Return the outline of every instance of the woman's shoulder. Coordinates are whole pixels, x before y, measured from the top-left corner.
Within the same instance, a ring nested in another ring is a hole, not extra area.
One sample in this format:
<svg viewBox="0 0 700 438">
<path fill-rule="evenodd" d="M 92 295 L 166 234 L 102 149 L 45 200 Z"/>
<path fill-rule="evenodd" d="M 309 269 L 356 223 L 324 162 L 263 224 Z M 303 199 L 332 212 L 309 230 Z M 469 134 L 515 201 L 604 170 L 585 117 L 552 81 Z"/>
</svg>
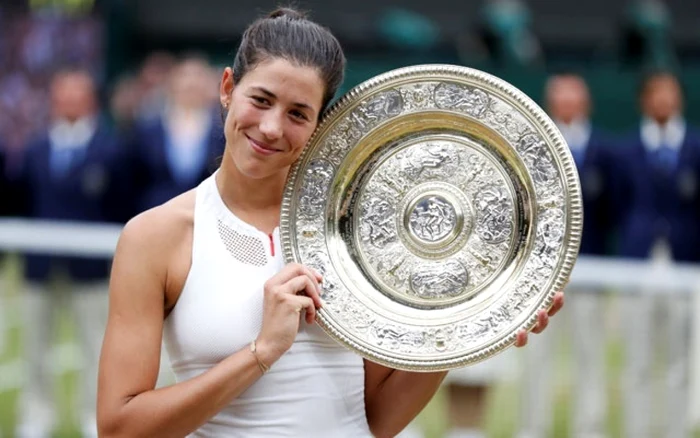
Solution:
<svg viewBox="0 0 700 438">
<path fill-rule="evenodd" d="M 142 290 L 147 290 L 150 283 L 153 293 L 164 293 L 166 306 L 169 309 L 173 307 L 184 284 L 191 262 L 191 254 L 194 218 L 195 191 L 191 190 L 159 206 L 146 211 L 131 219 L 123 229 L 117 245 L 113 268 L 113 288 L 126 294 L 130 293 L 131 288 L 117 285 L 139 284 Z"/>
<path fill-rule="evenodd" d="M 149 252 L 168 250 L 182 243 L 185 238 L 192 233 L 194 218 L 195 195 L 196 191 L 193 189 L 170 200 L 163 204 L 142 212 L 133 218 L 125 225 L 120 238 L 120 243 L 131 246 L 135 246 Z"/>
</svg>

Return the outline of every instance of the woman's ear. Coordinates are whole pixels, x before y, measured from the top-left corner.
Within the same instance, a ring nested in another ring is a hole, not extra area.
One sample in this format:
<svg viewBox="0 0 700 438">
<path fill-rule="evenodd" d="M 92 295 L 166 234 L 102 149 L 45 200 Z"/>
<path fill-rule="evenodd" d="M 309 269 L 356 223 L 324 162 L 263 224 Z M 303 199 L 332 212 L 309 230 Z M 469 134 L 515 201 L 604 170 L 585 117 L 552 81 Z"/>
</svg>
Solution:
<svg viewBox="0 0 700 438">
<path fill-rule="evenodd" d="M 223 73 L 220 86 L 220 102 L 223 108 L 226 109 L 229 107 L 234 86 L 233 71 L 230 67 L 226 67 Z"/>
</svg>

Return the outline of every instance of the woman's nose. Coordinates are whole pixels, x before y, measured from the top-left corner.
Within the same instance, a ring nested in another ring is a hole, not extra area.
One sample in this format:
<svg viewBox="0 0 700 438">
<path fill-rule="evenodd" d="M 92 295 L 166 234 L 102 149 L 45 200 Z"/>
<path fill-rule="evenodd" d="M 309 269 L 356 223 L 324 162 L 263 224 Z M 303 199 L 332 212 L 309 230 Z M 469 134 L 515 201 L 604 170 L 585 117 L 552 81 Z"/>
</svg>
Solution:
<svg viewBox="0 0 700 438">
<path fill-rule="evenodd" d="M 279 139 L 282 135 L 282 123 L 281 116 L 275 111 L 270 111 L 262 119 L 259 127 L 260 131 L 267 139 L 271 140 L 275 140 Z"/>
</svg>

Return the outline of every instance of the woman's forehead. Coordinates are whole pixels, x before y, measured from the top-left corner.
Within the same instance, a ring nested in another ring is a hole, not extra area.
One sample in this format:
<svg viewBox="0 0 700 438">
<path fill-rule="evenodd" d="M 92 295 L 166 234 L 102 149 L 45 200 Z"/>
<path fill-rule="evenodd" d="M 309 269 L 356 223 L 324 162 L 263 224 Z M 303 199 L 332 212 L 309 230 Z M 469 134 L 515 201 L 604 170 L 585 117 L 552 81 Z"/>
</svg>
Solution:
<svg viewBox="0 0 700 438">
<path fill-rule="evenodd" d="M 317 70 L 313 67 L 301 66 L 280 58 L 276 58 L 262 62 L 244 75 L 240 84 L 245 90 L 252 89 L 274 95 L 275 98 L 293 103 L 300 103 L 319 111 L 321 107 L 325 85 Z"/>
</svg>

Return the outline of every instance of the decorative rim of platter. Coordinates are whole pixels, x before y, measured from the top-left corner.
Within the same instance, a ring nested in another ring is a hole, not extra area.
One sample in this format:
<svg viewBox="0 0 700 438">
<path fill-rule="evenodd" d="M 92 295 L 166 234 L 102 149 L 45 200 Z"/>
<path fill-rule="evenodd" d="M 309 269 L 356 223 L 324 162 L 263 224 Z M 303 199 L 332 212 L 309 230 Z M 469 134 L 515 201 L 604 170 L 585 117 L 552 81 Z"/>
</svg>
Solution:
<svg viewBox="0 0 700 438">
<path fill-rule="evenodd" d="M 317 322 L 333 338 L 368 359 L 393 368 L 418 371 L 450 370 L 487 359 L 514 344 L 518 330 L 529 330 L 536 324 L 538 310 L 550 308 L 556 292 L 564 289 L 578 254 L 584 218 L 578 174 L 569 148 L 553 122 L 537 104 L 514 86 L 485 72 L 461 66 L 432 64 L 400 68 L 377 76 L 353 88 L 328 110 L 299 159 L 291 167 L 283 197 L 280 232 L 285 261 L 306 264 L 322 273 L 323 306 L 317 314 Z"/>
</svg>

